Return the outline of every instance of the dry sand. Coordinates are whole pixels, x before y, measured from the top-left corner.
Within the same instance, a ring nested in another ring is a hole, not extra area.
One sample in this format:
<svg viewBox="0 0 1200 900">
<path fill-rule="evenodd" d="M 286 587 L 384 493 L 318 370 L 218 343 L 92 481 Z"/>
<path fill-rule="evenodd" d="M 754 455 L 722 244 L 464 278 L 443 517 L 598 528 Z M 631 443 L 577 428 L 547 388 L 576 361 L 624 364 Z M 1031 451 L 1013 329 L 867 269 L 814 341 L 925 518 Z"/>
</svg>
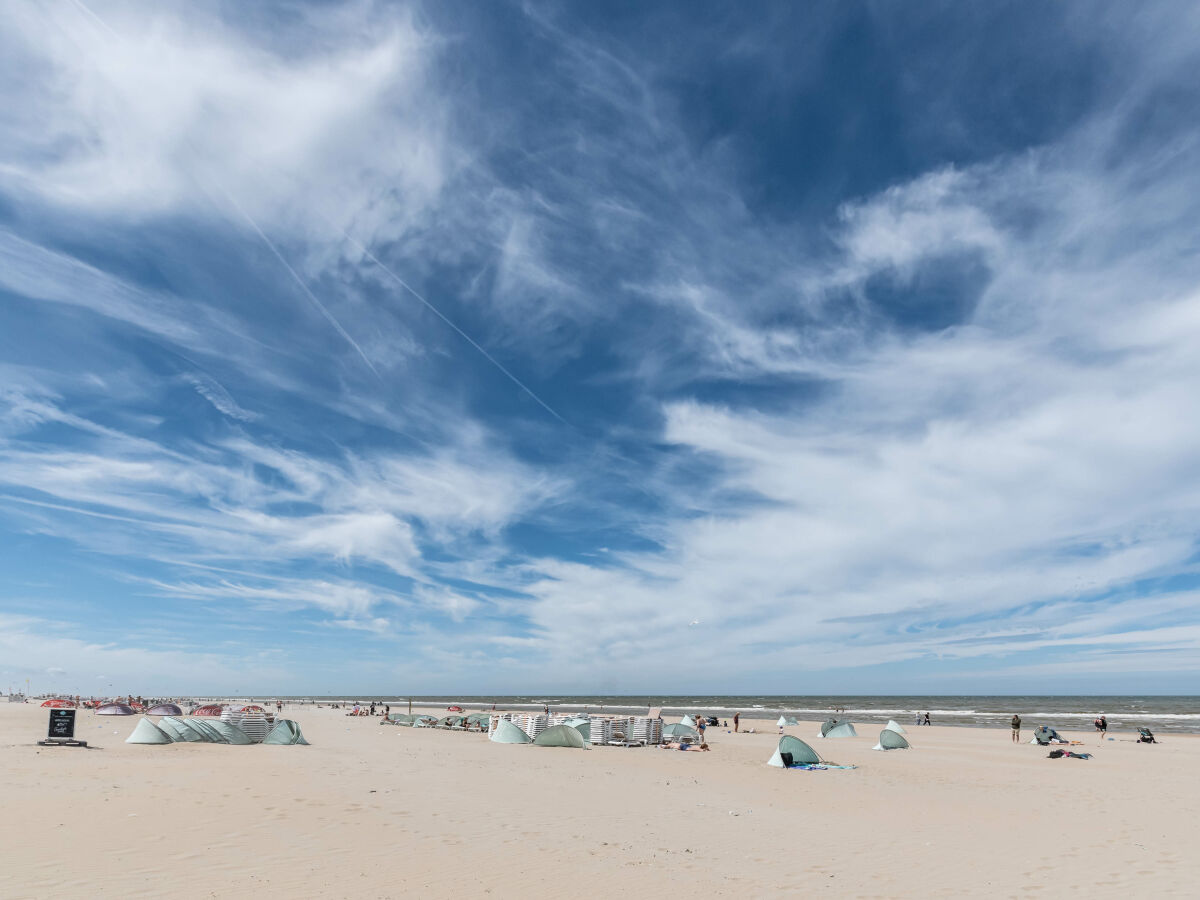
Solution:
<svg viewBox="0 0 1200 900">
<path fill-rule="evenodd" d="M 1011 744 L 1007 730 L 908 726 L 912 751 L 871 752 L 878 733 L 864 727 L 858 739 L 819 741 L 815 722 L 788 729 L 833 761 L 860 766 L 855 771 L 786 771 L 765 766 L 777 740 L 776 729 L 740 735 L 709 729 L 710 754 L 610 748 L 586 751 L 492 744 L 479 734 L 387 727 L 327 709 L 291 709 L 313 746 L 125 745 L 137 719 L 99 717 L 81 710 L 77 734 L 95 749 L 40 748 L 48 712 L 33 705 L 1 704 L 0 897 L 123 896 L 233 897 L 263 890 L 292 897 L 539 897 L 566 893 L 596 896 L 801 896 L 817 888 L 837 897 L 1197 896 L 1200 882 L 1200 736 L 1167 736 L 1161 746 L 1138 746 L 1129 733 L 1101 743 L 1094 734 L 1064 734 L 1084 741 L 1094 760 L 1049 760 L 1043 747 Z"/>
</svg>

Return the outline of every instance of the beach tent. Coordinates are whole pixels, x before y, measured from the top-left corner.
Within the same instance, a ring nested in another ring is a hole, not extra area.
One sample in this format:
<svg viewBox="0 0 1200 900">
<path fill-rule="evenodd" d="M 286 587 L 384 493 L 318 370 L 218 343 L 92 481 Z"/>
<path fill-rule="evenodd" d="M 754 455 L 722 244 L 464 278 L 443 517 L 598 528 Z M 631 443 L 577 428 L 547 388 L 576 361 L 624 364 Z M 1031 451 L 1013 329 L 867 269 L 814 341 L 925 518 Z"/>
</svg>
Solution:
<svg viewBox="0 0 1200 900">
<path fill-rule="evenodd" d="M 878 744 L 872 749 L 880 750 L 909 749 L 910 745 L 904 736 L 890 729 L 886 728 L 881 731 Z"/>
<path fill-rule="evenodd" d="M 135 728 L 125 742 L 135 744 L 168 744 L 173 742 L 171 737 L 160 729 L 149 719 L 140 719 Z"/>
<path fill-rule="evenodd" d="M 815 751 L 808 745 L 799 739 L 789 735 L 785 735 L 780 739 L 775 752 L 767 764 L 776 767 L 785 767 L 783 754 L 790 754 L 792 765 L 819 764 L 820 760 Z"/>
<path fill-rule="evenodd" d="M 820 737 L 825 737 L 829 731 L 838 725 L 839 721 L 835 718 L 831 718 L 823 722 L 820 729 Z"/>
<path fill-rule="evenodd" d="M 186 722 L 171 716 L 164 716 L 158 723 L 159 728 L 176 742 L 192 742 L 199 741 L 200 737 L 193 730 L 188 727 Z"/>
<path fill-rule="evenodd" d="M 827 738 L 848 738 L 857 736 L 853 723 L 845 722 L 836 725 L 824 734 L 823 736 Z"/>
<path fill-rule="evenodd" d="M 74 708 L 76 704 L 73 701 L 61 699 L 48 699 L 41 704 L 41 708 Z"/>
<path fill-rule="evenodd" d="M 890 720 L 885 727 L 886 729 L 902 735 L 907 733 L 905 729 L 893 720 Z"/>
<path fill-rule="evenodd" d="M 160 716 L 177 716 L 182 715 L 182 709 L 174 704 L 168 703 L 154 706 L 147 710 L 147 715 Z"/>
<path fill-rule="evenodd" d="M 567 725 L 553 725 L 541 732 L 533 742 L 536 746 L 553 747 L 567 747 L 583 749 L 587 749 L 587 745 L 583 737 L 577 729 Z"/>
<path fill-rule="evenodd" d="M 237 725 L 223 720 L 213 720 L 215 721 L 203 723 L 219 732 L 227 743 L 235 745 L 248 745 L 254 743 L 250 736 Z"/>
<path fill-rule="evenodd" d="M 1052 742 L 1057 742 L 1066 743 L 1067 741 L 1060 736 L 1054 728 L 1045 725 L 1041 725 L 1034 729 L 1032 743 L 1036 743 L 1040 745 L 1047 745 Z"/>
<path fill-rule="evenodd" d="M 411 726 L 415 717 L 412 715 L 400 713 L 389 714 L 388 718 L 394 725 Z"/>
<path fill-rule="evenodd" d="M 664 726 L 662 730 L 663 739 L 668 741 L 677 741 L 682 738 L 699 739 L 699 732 L 695 729 L 681 723 Z"/>
<path fill-rule="evenodd" d="M 794 726 L 799 724 L 798 720 L 794 717 L 786 717 L 781 715 L 777 722 L 778 727 L 790 726 Z"/>
<path fill-rule="evenodd" d="M 680 724 L 684 725 L 691 728 L 695 727 L 697 723 L 693 717 L 689 715 L 685 715 L 681 720 Z"/>
<path fill-rule="evenodd" d="M 197 742 L 220 743 L 225 743 L 226 741 L 224 737 L 207 723 L 201 720 L 189 719 L 184 720 L 186 725 L 197 737 Z"/>
<path fill-rule="evenodd" d="M 506 719 L 502 719 L 497 722 L 496 727 L 489 736 L 489 740 L 500 743 L 515 744 L 531 743 L 531 738 L 520 728 L 512 722 Z"/>
<path fill-rule="evenodd" d="M 303 737 L 300 727 L 294 720 L 282 719 L 277 722 L 272 730 L 264 739 L 262 743 L 267 744 L 294 745 L 308 745 L 307 740 Z"/>
<path fill-rule="evenodd" d="M 133 708 L 128 705 L 119 703 L 109 703 L 98 707 L 95 711 L 96 715 L 115 716 L 124 716 L 136 714 Z"/>
<path fill-rule="evenodd" d="M 577 717 L 566 720 L 563 724 L 576 729 L 581 735 L 585 742 L 590 742 L 590 719 Z"/>
<path fill-rule="evenodd" d="M 437 725 L 438 721 L 436 718 L 428 715 L 417 715 L 412 722 L 413 727 L 433 727 Z"/>
<path fill-rule="evenodd" d="M 194 709 L 191 713 L 192 716 L 210 717 L 220 717 L 222 712 L 222 706 L 219 704 L 209 704 Z"/>
</svg>

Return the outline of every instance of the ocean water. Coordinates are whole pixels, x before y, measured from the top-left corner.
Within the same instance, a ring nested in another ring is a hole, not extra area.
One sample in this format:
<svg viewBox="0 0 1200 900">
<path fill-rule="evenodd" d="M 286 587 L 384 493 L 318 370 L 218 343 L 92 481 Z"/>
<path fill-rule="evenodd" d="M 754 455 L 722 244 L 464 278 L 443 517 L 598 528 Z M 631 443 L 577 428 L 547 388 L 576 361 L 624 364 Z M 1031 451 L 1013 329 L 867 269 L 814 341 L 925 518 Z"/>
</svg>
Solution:
<svg viewBox="0 0 1200 900">
<path fill-rule="evenodd" d="M 338 697 L 283 698 L 296 701 L 327 702 L 334 700 L 376 702 L 430 706 L 460 705 L 467 709 L 540 709 L 547 705 L 555 712 L 589 712 L 601 714 L 644 713 L 649 707 L 661 707 L 666 717 L 702 712 L 725 720 L 740 711 L 742 721 L 776 720 L 781 714 L 809 720 L 822 720 L 838 708 L 853 722 L 885 724 L 891 718 L 906 727 L 913 725 L 915 712 L 929 712 L 933 725 L 1007 728 L 1013 713 L 1020 714 L 1027 729 L 1043 723 L 1065 730 L 1091 729 L 1092 720 L 1104 713 L 1112 730 L 1132 730 L 1144 725 L 1156 732 L 1200 733 L 1200 696 L 924 696 L 920 695 L 872 696 L 731 696 L 709 695 L 683 696 L 620 696 L 606 695 L 479 696 L 447 695 L 405 698 L 381 695 Z"/>
</svg>

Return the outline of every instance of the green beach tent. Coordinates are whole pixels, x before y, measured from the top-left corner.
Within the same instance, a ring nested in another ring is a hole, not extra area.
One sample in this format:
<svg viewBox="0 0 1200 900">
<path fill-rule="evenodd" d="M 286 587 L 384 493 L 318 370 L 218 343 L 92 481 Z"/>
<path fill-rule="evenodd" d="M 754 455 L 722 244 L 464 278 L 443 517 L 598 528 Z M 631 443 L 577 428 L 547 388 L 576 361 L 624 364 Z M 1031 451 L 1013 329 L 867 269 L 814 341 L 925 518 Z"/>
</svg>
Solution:
<svg viewBox="0 0 1200 900">
<path fill-rule="evenodd" d="M 828 733 L 828 732 L 839 724 L 839 720 L 835 718 L 829 718 L 822 723 L 820 730 L 820 737 L 825 737 Z"/>
<path fill-rule="evenodd" d="M 173 742 L 171 737 L 165 733 L 149 719 L 142 718 L 125 742 L 135 744 L 168 744 Z"/>
<path fill-rule="evenodd" d="M 848 722 L 844 722 L 836 725 L 828 731 L 824 733 L 823 737 L 830 738 L 849 738 L 857 736 L 854 726 Z"/>
<path fill-rule="evenodd" d="M 695 719 L 691 715 L 686 715 L 680 720 L 682 721 L 678 724 L 682 724 L 688 727 L 694 728 L 697 724 Z"/>
<path fill-rule="evenodd" d="M 792 765 L 815 764 L 821 763 L 819 757 L 811 747 L 801 740 L 790 735 L 785 735 L 780 740 L 774 754 L 766 765 L 778 767 L 785 767 L 783 754 L 790 754 Z"/>
<path fill-rule="evenodd" d="M 569 725 L 556 725 L 548 728 L 539 734 L 533 743 L 538 746 L 549 747 L 565 747 L 587 749 L 587 745 L 579 731 Z"/>
<path fill-rule="evenodd" d="M 520 728 L 509 720 L 500 719 L 488 739 L 496 743 L 516 744 L 524 744 L 532 742 L 531 738 Z"/>
<path fill-rule="evenodd" d="M 904 736 L 892 730 L 886 728 L 881 731 L 878 744 L 872 749 L 880 750 L 909 749 L 910 745 Z"/>
<path fill-rule="evenodd" d="M 578 717 L 567 720 L 564 724 L 579 731 L 585 742 L 590 741 L 590 720 L 583 718 Z"/>
<path fill-rule="evenodd" d="M 308 745 L 309 743 L 303 736 L 299 725 L 294 720 L 280 719 L 266 736 L 263 741 L 264 744 L 289 745 Z"/>
<path fill-rule="evenodd" d="M 890 720 L 885 727 L 886 729 L 902 735 L 907 733 L 903 727 L 893 720 Z"/>
<path fill-rule="evenodd" d="M 798 720 L 794 717 L 786 717 L 781 715 L 777 722 L 778 727 L 790 726 L 794 726 L 799 724 Z"/>
<path fill-rule="evenodd" d="M 188 742 L 201 740 L 198 735 L 186 726 L 184 721 L 172 716 L 163 716 L 158 723 L 159 728 L 176 742 Z"/>
<path fill-rule="evenodd" d="M 210 722 L 204 723 L 218 732 L 219 732 L 226 742 L 232 745 L 248 745 L 255 742 L 239 727 L 229 722 L 214 719 Z"/>
<path fill-rule="evenodd" d="M 681 723 L 664 726 L 662 730 L 662 735 L 665 741 L 667 739 L 677 741 L 684 737 L 695 740 L 699 740 L 699 732 L 695 729 Z"/>
<path fill-rule="evenodd" d="M 199 735 L 202 742 L 219 743 L 227 743 L 227 739 L 207 722 L 201 719 L 193 718 L 189 718 L 186 722 L 188 727 L 192 729 Z"/>
</svg>

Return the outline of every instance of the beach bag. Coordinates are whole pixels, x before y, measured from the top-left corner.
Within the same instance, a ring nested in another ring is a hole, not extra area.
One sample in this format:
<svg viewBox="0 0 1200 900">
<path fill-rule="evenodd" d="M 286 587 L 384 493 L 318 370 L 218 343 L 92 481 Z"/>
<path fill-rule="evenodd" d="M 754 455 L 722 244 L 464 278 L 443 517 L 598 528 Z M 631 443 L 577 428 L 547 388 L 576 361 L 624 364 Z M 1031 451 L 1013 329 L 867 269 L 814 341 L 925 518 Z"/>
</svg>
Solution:
<svg viewBox="0 0 1200 900">
<path fill-rule="evenodd" d="M 1056 749 L 1049 752 L 1048 757 L 1050 758 L 1057 759 L 1063 757 L 1066 753 L 1060 749 Z"/>
<path fill-rule="evenodd" d="M 789 768 L 793 766 L 793 754 L 786 752 L 781 752 L 780 755 L 784 768 Z"/>
</svg>

